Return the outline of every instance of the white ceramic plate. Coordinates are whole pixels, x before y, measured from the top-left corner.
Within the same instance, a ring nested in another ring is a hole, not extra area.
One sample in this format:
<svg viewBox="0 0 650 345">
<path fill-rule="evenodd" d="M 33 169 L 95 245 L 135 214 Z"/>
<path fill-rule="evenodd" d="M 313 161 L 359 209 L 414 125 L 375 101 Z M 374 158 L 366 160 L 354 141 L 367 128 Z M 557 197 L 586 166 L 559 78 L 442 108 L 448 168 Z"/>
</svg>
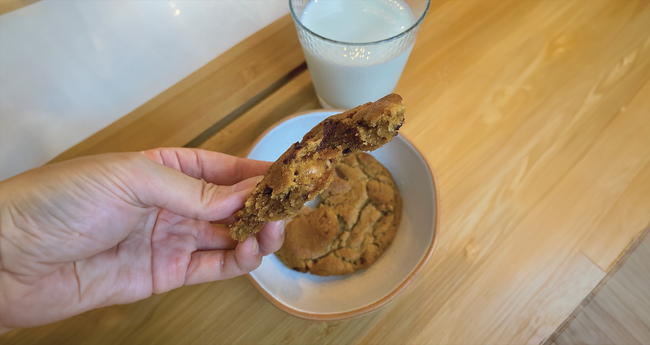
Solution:
<svg viewBox="0 0 650 345">
<path fill-rule="evenodd" d="M 273 254 L 265 257 L 260 267 L 249 274 L 251 281 L 266 298 L 281 310 L 302 318 L 321 320 L 340 320 L 359 316 L 378 309 L 392 300 L 414 279 L 433 252 L 437 235 L 437 189 L 433 173 L 417 150 L 402 136 L 396 136 L 393 141 L 370 153 L 390 171 L 399 188 L 403 201 L 403 216 L 394 241 L 383 255 L 369 268 L 349 275 L 324 277 L 297 272 L 284 266 Z M 272 127 L 258 140 L 248 157 L 254 159 L 274 161 L 293 143 L 301 140 L 303 135 L 325 118 L 340 111 L 318 111 L 288 118 Z"/>
</svg>

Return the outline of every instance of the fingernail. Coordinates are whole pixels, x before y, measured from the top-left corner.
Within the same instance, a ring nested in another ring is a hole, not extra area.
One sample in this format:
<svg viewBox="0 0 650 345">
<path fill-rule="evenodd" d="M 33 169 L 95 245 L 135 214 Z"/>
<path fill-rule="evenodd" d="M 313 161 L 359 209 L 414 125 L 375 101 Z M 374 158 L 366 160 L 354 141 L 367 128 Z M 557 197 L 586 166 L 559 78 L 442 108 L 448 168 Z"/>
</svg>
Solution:
<svg viewBox="0 0 650 345">
<path fill-rule="evenodd" d="M 253 236 L 251 236 L 252 238 L 251 250 L 254 255 L 257 255 L 259 252 L 259 246 L 257 241 L 255 237 Z"/>
<path fill-rule="evenodd" d="M 283 237 L 285 234 L 285 230 L 286 222 L 287 222 L 286 220 L 282 220 L 280 225 L 279 228 L 280 232 L 279 232 L 281 237 Z"/>
</svg>

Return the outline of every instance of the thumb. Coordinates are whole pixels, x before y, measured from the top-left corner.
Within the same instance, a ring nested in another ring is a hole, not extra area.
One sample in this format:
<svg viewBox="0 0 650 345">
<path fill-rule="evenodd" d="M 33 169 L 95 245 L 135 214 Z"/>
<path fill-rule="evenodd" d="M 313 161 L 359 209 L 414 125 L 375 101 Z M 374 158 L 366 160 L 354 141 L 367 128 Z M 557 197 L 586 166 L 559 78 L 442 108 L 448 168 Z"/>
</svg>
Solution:
<svg viewBox="0 0 650 345">
<path fill-rule="evenodd" d="M 230 186 L 222 186 L 209 183 L 202 179 L 196 179 L 178 171 L 149 160 L 146 170 L 147 178 L 136 193 L 141 202 L 148 206 L 153 206 L 165 209 L 176 214 L 199 220 L 215 221 L 229 217 L 244 206 L 245 201 L 257 183 L 261 180 L 262 176 L 252 177 Z"/>
</svg>

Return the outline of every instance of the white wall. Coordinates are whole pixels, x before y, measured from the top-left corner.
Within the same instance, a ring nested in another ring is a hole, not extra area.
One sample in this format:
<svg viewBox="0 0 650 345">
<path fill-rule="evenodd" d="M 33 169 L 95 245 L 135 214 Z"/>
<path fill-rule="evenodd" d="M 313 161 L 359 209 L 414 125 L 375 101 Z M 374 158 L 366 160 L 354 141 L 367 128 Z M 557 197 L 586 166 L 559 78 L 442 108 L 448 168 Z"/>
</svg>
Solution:
<svg viewBox="0 0 650 345">
<path fill-rule="evenodd" d="M 284 0 L 233 1 L 215 0 L 193 1 L 69 1 L 44 0 L 0 16 L 0 180 L 43 164 L 141 105 L 193 72 L 231 47 L 288 12 L 288 2 Z"/>
</svg>

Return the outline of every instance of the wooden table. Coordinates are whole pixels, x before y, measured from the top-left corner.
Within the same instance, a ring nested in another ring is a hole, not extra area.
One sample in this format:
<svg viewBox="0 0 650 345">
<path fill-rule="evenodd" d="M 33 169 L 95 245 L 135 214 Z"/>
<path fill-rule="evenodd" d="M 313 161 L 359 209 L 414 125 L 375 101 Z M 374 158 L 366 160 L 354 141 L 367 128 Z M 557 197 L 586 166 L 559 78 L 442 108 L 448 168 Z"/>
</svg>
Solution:
<svg viewBox="0 0 650 345">
<path fill-rule="evenodd" d="M 330 343 L 450 343 L 454 344 L 503 343 L 517 344 L 551 342 L 553 333 L 613 270 L 649 224 L 650 211 L 650 1 L 489 1 L 434 1 L 397 89 L 408 108 L 404 133 L 416 143 L 437 175 L 440 190 L 441 224 L 438 247 L 421 274 L 401 296 L 380 311 L 352 320 L 328 323 L 301 320 L 281 312 L 264 299 L 245 277 L 215 283 L 185 287 L 135 303 L 96 310 L 52 325 L 11 332 L 0 337 L 2 344 L 63 343 L 96 344 L 131 343 Z M 99 152 L 139 150 L 152 147 L 188 145 L 242 155 L 262 130 L 294 112 L 319 108 L 290 17 L 285 17 L 238 45 L 138 109 L 55 159 L 55 161 Z"/>
</svg>

